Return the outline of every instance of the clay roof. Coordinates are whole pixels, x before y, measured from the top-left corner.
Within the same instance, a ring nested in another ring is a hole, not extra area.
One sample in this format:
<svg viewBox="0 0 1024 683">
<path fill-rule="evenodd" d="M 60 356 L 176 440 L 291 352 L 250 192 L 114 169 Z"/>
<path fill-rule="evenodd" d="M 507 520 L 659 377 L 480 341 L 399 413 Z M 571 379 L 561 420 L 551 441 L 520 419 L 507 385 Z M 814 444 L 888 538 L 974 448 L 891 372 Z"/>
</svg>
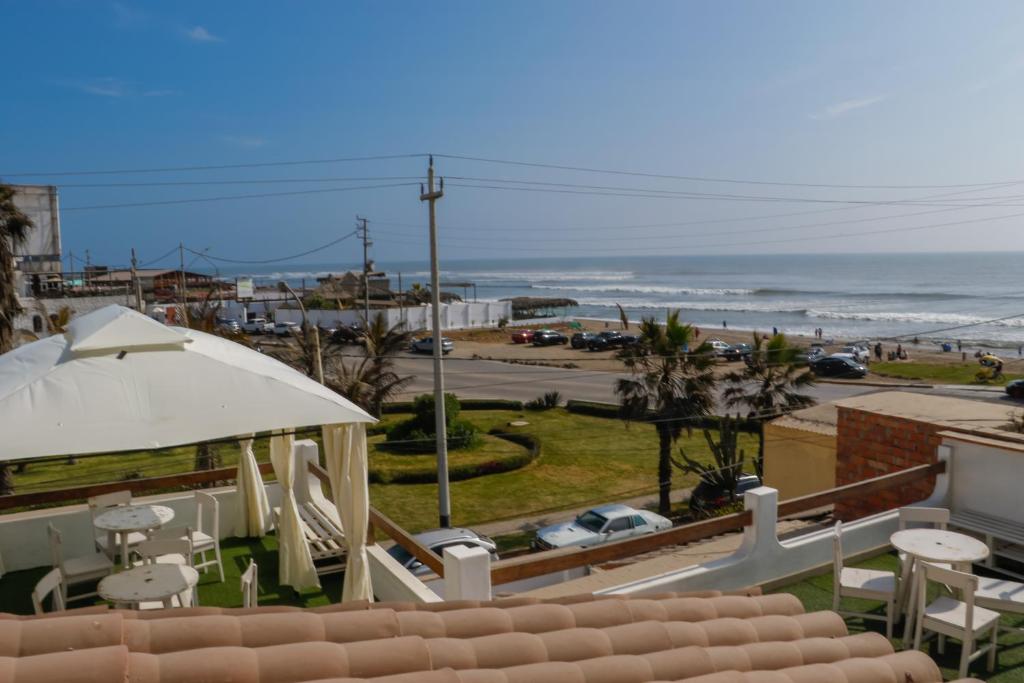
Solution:
<svg viewBox="0 0 1024 683">
<path fill-rule="evenodd" d="M 827 403 L 796 411 L 771 421 L 770 425 L 835 436 L 837 432 L 837 407 L 832 403 Z"/>
<path fill-rule="evenodd" d="M 843 619 L 833 612 L 805 613 L 798 599 L 789 594 L 763 595 L 663 594 L 634 598 L 580 596 L 551 602 L 520 598 L 483 603 L 454 602 L 419 605 L 400 603 L 349 603 L 311 610 L 282 607 L 235 609 L 201 608 L 139 612 L 91 609 L 32 618 L 0 614 L 0 680 L 16 683 L 64 682 L 221 683 L 348 683 L 371 680 L 381 683 L 604 683 L 678 681 L 697 683 L 802 683 L 812 681 L 843 683 L 937 683 L 943 679 L 936 665 L 921 651 L 894 653 L 891 643 L 877 633 L 848 634 Z"/>
</svg>

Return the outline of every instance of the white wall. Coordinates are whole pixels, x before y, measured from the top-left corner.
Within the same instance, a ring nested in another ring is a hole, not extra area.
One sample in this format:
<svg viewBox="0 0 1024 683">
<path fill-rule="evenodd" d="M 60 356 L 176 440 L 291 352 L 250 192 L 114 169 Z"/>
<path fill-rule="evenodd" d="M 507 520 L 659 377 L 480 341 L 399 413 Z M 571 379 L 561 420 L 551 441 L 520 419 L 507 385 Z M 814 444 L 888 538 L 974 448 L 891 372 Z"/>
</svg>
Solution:
<svg viewBox="0 0 1024 683">
<path fill-rule="evenodd" d="M 511 304 L 507 302 L 459 302 L 441 305 L 441 325 L 444 330 L 480 327 L 495 327 L 502 318 L 511 318 Z M 431 325 L 431 307 L 427 305 L 406 308 L 370 309 L 371 318 L 382 313 L 389 327 L 403 322 L 409 330 L 428 330 Z M 328 310 L 312 309 L 307 312 L 310 321 L 314 324 L 326 326 L 349 325 L 363 322 L 363 309 Z M 277 321 L 301 323 L 302 319 L 301 311 L 295 309 L 279 309 L 275 316 Z"/>
<path fill-rule="evenodd" d="M 1016 444 L 966 435 L 943 433 L 943 446 L 949 449 L 952 454 L 952 509 L 966 509 L 1014 521 L 1024 526 L 1024 508 L 1020 505 L 1021 483 L 1024 479 L 1024 442 Z"/>
</svg>

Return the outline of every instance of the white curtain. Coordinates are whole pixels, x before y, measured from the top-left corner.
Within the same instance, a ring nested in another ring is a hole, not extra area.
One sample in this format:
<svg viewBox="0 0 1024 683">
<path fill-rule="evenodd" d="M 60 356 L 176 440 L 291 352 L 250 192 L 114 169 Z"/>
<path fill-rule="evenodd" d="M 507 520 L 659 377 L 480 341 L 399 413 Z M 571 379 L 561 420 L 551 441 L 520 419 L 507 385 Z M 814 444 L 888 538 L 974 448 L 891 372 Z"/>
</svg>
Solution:
<svg viewBox="0 0 1024 683">
<path fill-rule="evenodd" d="M 344 531 L 347 548 L 347 563 L 341 601 L 360 600 L 372 600 L 372 591 L 366 551 L 366 535 L 369 518 L 369 496 L 367 478 L 367 450 L 365 425 L 361 423 L 328 425 L 323 427 L 323 438 L 325 457 L 333 499 Z"/>
<path fill-rule="evenodd" d="M 248 438 L 240 440 L 241 449 L 236 477 L 236 487 L 234 533 L 236 537 L 264 537 L 270 527 L 270 508 L 265 489 L 253 449 L 253 439 L 251 434 Z"/>
<path fill-rule="evenodd" d="M 274 471 L 282 490 L 282 498 L 277 529 L 279 549 L 279 584 L 289 585 L 298 590 L 310 587 L 320 587 L 313 561 L 301 527 L 297 504 L 294 492 L 295 468 L 295 460 L 293 454 L 293 436 L 276 434 L 270 438 L 270 457 Z"/>
</svg>

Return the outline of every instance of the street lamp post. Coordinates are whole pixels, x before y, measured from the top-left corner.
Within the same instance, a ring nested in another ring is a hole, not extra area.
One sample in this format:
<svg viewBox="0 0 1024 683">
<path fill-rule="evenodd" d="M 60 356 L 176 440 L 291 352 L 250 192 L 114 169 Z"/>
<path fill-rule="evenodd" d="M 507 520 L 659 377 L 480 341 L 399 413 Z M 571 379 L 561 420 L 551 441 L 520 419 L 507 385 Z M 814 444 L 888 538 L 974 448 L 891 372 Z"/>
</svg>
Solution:
<svg viewBox="0 0 1024 683">
<path fill-rule="evenodd" d="M 299 307 L 302 317 L 302 321 L 303 333 L 308 344 L 310 340 L 310 335 L 311 329 L 309 323 L 306 309 L 301 299 L 286 282 L 282 281 L 278 283 L 278 288 L 280 292 L 288 294 L 294 298 Z M 319 337 L 319 330 L 312 330 L 312 338 L 316 378 L 319 383 L 323 384 L 324 380 L 322 360 Z"/>
</svg>

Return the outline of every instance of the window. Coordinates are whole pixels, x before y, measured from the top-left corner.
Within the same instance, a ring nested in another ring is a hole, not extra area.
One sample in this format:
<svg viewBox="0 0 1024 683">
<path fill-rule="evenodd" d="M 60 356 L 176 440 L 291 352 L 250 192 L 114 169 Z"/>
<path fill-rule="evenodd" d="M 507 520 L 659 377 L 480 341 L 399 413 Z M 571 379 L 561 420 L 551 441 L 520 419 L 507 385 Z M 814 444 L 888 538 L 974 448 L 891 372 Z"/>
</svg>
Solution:
<svg viewBox="0 0 1024 683">
<path fill-rule="evenodd" d="M 43 323 L 41 315 L 34 315 L 32 319 L 33 332 L 38 334 L 43 331 Z"/>
<path fill-rule="evenodd" d="M 641 527 L 647 524 L 646 520 L 640 515 L 632 516 L 633 527 Z"/>
<path fill-rule="evenodd" d="M 605 530 L 609 532 L 615 532 L 624 531 L 632 528 L 630 517 L 622 517 L 613 520 L 610 522 Z"/>
</svg>

